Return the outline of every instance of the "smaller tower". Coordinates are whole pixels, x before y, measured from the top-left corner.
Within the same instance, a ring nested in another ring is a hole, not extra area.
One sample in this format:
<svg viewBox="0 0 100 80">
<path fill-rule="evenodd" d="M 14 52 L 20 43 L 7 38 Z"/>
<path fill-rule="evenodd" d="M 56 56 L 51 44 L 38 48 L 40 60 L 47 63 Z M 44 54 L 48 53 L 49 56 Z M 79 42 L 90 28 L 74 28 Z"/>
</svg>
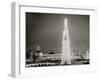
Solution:
<svg viewBox="0 0 100 80">
<path fill-rule="evenodd" d="M 36 50 L 39 50 L 40 52 L 40 46 L 38 45 Z"/>
<path fill-rule="evenodd" d="M 40 59 L 43 57 L 43 52 L 41 50 L 39 45 L 38 45 L 36 50 L 36 54 L 39 60 Z"/>
<path fill-rule="evenodd" d="M 85 59 L 89 59 L 89 50 L 86 50 L 86 55 Z"/>
</svg>

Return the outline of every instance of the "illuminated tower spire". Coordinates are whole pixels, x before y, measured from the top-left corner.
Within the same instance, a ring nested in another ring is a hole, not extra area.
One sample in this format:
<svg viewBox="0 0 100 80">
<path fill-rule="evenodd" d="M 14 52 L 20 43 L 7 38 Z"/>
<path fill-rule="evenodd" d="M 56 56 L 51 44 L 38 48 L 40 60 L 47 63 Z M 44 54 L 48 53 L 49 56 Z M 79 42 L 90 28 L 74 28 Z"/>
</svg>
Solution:
<svg viewBox="0 0 100 80">
<path fill-rule="evenodd" d="M 71 59 L 70 46 L 70 42 L 68 28 L 68 22 L 66 17 L 64 20 L 64 28 L 62 38 L 62 51 L 61 64 L 71 64 Z"/>
</svg>

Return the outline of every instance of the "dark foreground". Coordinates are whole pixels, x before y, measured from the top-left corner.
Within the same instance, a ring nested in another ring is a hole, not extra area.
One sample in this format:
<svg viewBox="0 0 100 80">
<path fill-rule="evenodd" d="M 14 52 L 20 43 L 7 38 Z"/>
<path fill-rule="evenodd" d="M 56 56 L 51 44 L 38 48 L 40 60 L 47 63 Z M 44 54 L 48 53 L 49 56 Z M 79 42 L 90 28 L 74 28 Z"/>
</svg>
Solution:
<svg viewBox="0 0 100 80">
<path fill-rule="evenodd" d="M 50 66 L 61 66 L 62 65 L 61 63 L 61 59 L 48 59 L 44 60 L 39 60 L 34 62 L 28 61 L 26 63 L 26 67 L 40 67 L 47 66 L 45 67 Z M 89 59 L 75 59 L 73 60 L 72 60 L 70 65 L 77 65 L 88 64 L 90 63 Z M 64 65 L 68 65 L 70 64 L 63 64 Z"/>
</svg>

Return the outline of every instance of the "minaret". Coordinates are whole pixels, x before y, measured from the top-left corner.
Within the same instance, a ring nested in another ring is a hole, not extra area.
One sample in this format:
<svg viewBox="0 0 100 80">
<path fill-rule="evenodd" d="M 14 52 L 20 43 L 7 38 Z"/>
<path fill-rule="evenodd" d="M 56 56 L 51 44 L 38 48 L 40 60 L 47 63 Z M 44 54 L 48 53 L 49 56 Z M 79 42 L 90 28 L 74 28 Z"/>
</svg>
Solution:
<svg viewBox="0 0 100 80">
<path fill-rule="evenodd" d="M 68 22 L 66 17 L 64 20 L 64 28 L 62 38 L 62 53 L 61 60 L 61 64 L 71 64 L 71 59 L 70 46 L 70 42 L 68 28 Z"/>
</svg>

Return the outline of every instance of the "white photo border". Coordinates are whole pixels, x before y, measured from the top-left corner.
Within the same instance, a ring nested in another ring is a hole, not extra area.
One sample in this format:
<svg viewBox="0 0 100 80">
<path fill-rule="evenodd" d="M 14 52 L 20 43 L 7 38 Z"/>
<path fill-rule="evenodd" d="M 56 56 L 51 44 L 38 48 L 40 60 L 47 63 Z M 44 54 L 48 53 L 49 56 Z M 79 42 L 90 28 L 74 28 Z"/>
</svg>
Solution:
<svg viewBox="0 0 100 80">
<path fill-rule="evenodd" d="M 15 33 L 13 32 L 15 35 L 14 39 L 16 40 L 12 42 L 14 43 L 12 44 L 15 44 L 11 46 L 16 48 L 15 49 L 14 53 L 12 53 L 12 74 L 14 77 L 31 76 L 41 75 L 41 76 L 45 75 L 43 76 L 49 75 L 53 76 L 54 75 L 60 75 L 58 76 L 62 75 L 66 74 L 66 75 L 70 73 L 72 74 L 73 73 L 78 73 L 91 72 L 95 72 L 96 70 L 96 57 L 94 45 L 95 45 L 95 21 L 96 21 L 95 19 L 96 15 L 95 17 L 95 12 L 96 12 L 94 8 L 83 8 L 79 7 L 81 8 L 70 7 L 72 6 L 68 7 L 56 7 L 40 6 L 35 6 L 31 4 L 24 4 L 14 3 L 12 4 L 14 8 L 11 10 L 13 10 L 12 13 L 14 16 L 11 21 L 15 23 L 12 23 L 12 27 L 15 27 Z M 35 67 L 30 68 L 26 68 L 25 65 L 25 48 L 26 50 L 25 45 L 26 45 L 25 42 L 25 33 L 26 29 L 25 31 L 26 26 L 25 21 L 25 14 L 26 12 L 30 12 L 45 13 L 66 14 L 83 15 L 89 15 L 90 17 L 90 27 L 89 25 L 90 35 L 90 64 L 88 65 L 81 65 L 73 66 L 75 65 L 65 66 L 56 66 L 50 67 L 52 66 L 48 67 L 39 67 L 35 68 Z"/>
</svg>

